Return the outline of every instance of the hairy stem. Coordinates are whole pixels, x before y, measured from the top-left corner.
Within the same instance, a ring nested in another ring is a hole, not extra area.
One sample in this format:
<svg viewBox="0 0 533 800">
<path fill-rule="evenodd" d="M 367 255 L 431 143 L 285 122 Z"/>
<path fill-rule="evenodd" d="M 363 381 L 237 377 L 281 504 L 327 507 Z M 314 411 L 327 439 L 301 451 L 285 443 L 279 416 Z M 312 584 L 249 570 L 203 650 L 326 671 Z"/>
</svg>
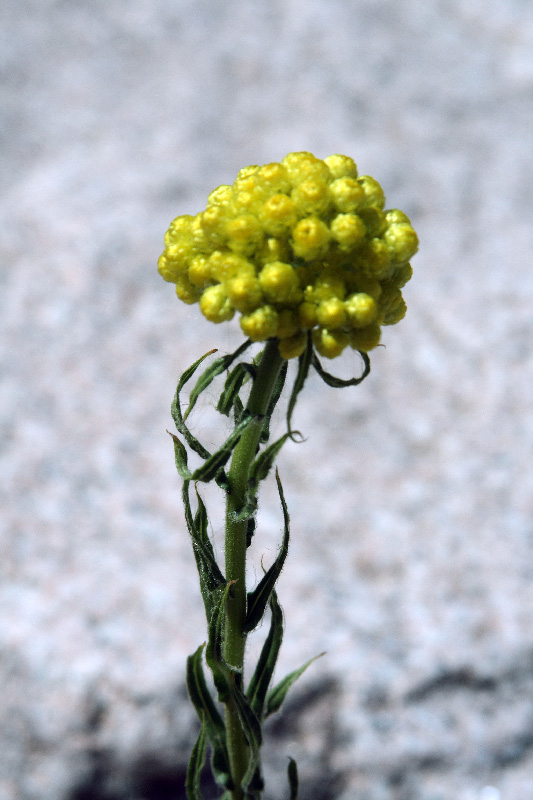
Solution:
<svg viewBox="0 0 533 800">
<path fill-rule="evenodd" d="M 235 515 L 244 506 L 251 465 L 255 458 L 263 424 L 263 417 L 267 410 L 283 361 L 279 354 L 277 338 L 267 341 L 259 362 L 246 407 L 258 420 L 247 428 L 235 448 L 229 472 L 230 489 L 227 496 L 225 546 L 225 575 L 227 581 L 235 581 L 227 601 L 225 625 L 224 655 L 227 663 L 242 672 L 243 668 L 246 637 L 243 629 L 246 613 L 246 543 L 247 521 L 235 522 Z M 248 765 L 248 747 L 234 703 L 230 700 L 226 706 L 226 721 L 227 741 L 232 777 L 236 787 L 231 794 L 232 800 L 242 800 L 243 794 L 240 786 Z"/>
</svg>

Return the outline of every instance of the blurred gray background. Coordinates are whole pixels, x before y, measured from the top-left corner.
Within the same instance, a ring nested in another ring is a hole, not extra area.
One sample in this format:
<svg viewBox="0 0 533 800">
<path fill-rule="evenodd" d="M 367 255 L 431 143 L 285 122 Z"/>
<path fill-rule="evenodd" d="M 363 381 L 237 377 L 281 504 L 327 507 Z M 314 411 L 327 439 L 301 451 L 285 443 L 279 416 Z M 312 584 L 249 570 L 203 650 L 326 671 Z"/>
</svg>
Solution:
<svg viewBox="0 0 533 800">
<path fill-rule="evenodd" d="M 211 188 L 233 180 L 240 166 L 277 160 L 292 150 L 347 154 L 383 184 L 389 205 L 409 213 L 422 243 L 407 290 L 408 315 L 373 356 L 370 378 L 358 388 L 336 392 L 311 378 L 294 418 L 308 441 L 286 447 L 279 464 L 292 517 L 293 542 L 279 591 L 288 622 L 278 675 L 326 649 L 295 689 L 264 750 L 270 799 L 286 798 L 285 771 L 289 754 L 301 765 L 302 800 L 520 800 L 533 797 L 533 530 L 531 493 L 533 324 L 532 224 L 533 6 L 529 0 L 283 0 L 248 2 L 244 0 L 4 0 L 0 14 L 1 372 L 0 799 L 5 800 L 166 800 L 183 797 L 183 775 L 197 725 L 183 690 L 184 659 L 205 639 L 203 616 L 169 437 L 171 396 L 182 368 L 214 346 L 230 352 L 242 339 L 236 322 L 216 328 L 177 300 L 155 270 L 165 230 L 173 216 L 200 211 Z M 271 486 L 265 493 L 250 579 L 275 555 L 283 520 Z M 213 435 L 207 412 L 199 410 L 197 433 Z M 333 366 L 345 374 L 360 368 L 354 356 Z M 221 549 L 221 521 L 215 514 L 211 533 Z"/>
</svg>

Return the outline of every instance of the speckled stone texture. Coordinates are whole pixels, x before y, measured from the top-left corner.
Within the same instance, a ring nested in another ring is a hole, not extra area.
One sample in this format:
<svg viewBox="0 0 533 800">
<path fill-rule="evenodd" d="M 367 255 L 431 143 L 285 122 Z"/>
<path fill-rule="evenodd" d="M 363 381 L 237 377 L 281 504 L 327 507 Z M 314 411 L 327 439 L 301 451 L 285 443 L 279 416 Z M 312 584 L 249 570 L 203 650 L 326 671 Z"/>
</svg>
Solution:
<svg viewBox="0 0 533 800">
<path fill-rule="evenodd" d="M 409 212 L 422 243 L 406 295 L 409 313 L 373 356 L 370 378 L 358 388 L 336 392 L 312 378 L 296 409 L 295 422 L 308 441 L 287 447 L 278 461 L 292 517 L 293 541 L 279 591 L 288 621 L 278 674 L 327 649 L 294 690 L 283 715 L 271 725 L 265 756 L 269 800 L 286 798 L 287 754 L 299 759 L 303 800 L 524 800 L 533 796 L 533 533 L 531 488 L 533 293 L 532 250 L 533 6 L 529 0 L 355 0 L 224 0 L 4 0 L 0 11 L 1 369 L 0 800 L 169 800 L 183 797 L 184 768 L 197 727 L 183 689 L 184 660 L 205 638 L 203 616 L 169 437 L 171 398 L 181 369 L 213 346 L 230 352 L 241 340 L 236 323 L 215 327 L 177 300 L 154 268 L 167 224 L 176 214 L 200 211 L 211 188 L 233 180 L 240 166 L 277 160 L 290 150 L 349 154 L 384 186 L 389 205 Z M 264 495 L 250 578 L 275 554 L 283 522 L 273 486 Z M 199 411 L 197 433 L 216 437 L 209 412 Z M 221 552 L 221 521 L 214 506 L 213 539 Z M 359 366 L 354 357 L 334 366 L 347 375 Z"/>
</svg>

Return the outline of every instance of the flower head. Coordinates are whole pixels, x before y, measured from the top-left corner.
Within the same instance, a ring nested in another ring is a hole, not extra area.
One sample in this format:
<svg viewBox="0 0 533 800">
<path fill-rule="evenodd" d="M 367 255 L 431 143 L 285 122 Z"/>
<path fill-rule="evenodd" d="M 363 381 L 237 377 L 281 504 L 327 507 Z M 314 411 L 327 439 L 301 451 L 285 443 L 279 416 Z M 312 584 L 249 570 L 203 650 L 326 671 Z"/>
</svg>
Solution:
<svg viewBox="0 0 533 800">
<path fill-rule="evenodd" d="M 195 216 L 179 216 L 172 222 L 165 237 L 165 249 L 159 260 L 159 272 L 165 280 L 175 283 L 178 297 L 188 304 L 197 302 L 206 318 L 217 323 L 231 319 L 238 311 L 242 330 L 253 342 L 278 337 L 281 356 L 288 359 L 301 355 L 305 347 L 309 330 L 318 353 L 333 359 L 348 346 L 365 353 L 379 344 L 382 325 L 396 324 L 407 311 L 400 291 L 411 276 L 409 261 L 418 249 L 418 238 L 406 214 L 396 209 L 384 211 L 385 199 L 381 185 L 369 176 L 359 176 L 353 159 L 339 154 L 321 160 L 307 152 L 289 153 L 281 162 L 241 169 L 232 186 L 222 185 L 209 195 L 206 209 Z"/>
</svg>

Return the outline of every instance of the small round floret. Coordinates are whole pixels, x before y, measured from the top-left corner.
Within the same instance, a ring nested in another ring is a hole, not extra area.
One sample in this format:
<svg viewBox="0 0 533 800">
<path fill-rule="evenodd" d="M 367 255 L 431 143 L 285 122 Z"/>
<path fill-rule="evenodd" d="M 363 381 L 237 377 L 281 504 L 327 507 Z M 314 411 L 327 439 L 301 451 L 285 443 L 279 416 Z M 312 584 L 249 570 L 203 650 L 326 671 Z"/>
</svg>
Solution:
<svg viewBox="0 0 533 800">
<path fill-rule="evenodd" d="M 307 261 L 314 260 L 325 254 L 328 246 L 330 235 L 326 224 L 316 217 L 308 217 L 300 221 L 294 228 L 292 232 L 292 245 L 295 255 L 302 258 Z"/>
<path fill-rule="evenodd" d="M 351 324 L 354 328 L 364 328 L 376 319 L 378 311 L 375 300 L 368 294 L 362 292 L 351 295 L 345 302 L 345 309 Z"/>
<path fill-rule="evenodd" d="M 294 269 L 290 264 L 282 262 L 273 262 L 268 264 L 264 267 L 259 275 L 259 282 L 262 290 L 269 301 L 281 304 L 285 304 L 297 299 L 296 297 L 299 287 L 299 283 L 298 278 Z"/>
<path fill-rule="evenodd" d="M 274 308 L 268 304 L 257 309 L 249 315 L 242 315 L 240 322 L 241 328 L 245 334 L 253 341 L 263 341 L 276 335 L 278 320 L 278 314 Z"/>
<path fill-rule="evenodd" d="M 231 305 L 228 297 L 221 284 L 207 287 L 202 294 L 200 300 L 200 309 L 206 318 L 213 322 L 218 323 L 232 319 L 235 312 Z"/>
</svg>

